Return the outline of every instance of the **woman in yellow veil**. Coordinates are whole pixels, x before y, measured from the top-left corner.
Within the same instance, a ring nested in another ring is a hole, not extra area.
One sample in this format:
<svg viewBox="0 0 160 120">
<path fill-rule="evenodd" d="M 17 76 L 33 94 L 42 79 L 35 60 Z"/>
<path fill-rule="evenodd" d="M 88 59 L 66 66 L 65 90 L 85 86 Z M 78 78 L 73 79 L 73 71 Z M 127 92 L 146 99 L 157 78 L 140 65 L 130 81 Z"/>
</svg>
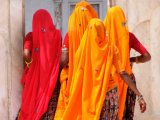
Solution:
<svg viewBox="0 0 160 120">
<path fill-rule="evenodd" d="M 70 87 L 72 80 L 73 71 L 74 67 L 74 57 L 77 50 L 79 46 L 80 42 L 81 39 L 87 26 L 89 21 L 93 18 L 97 18 L 98 16 L 96 12 L 92 6 L 87 2 L 86 1 L 82 1 L 78 3 L 77 3 L 74 10 L 69 18 L 68 29 L 68 41 L 69 47 L 70 48 L 64 48 L 67 47 L 65 45 L 62 49 L 62 57 L 63 59 L 63 55 L 65 56 L 63 60 L 61 59 L 61 62 L 63 66 L 64 67 L 61 73 L 60 81 L 61 83 L 61 88 L 58 103 L 55 118 L 55 120 L 59 120 L 63 114 L 63 113 L 66 108 L 70 94 Z M 69 57 L 69 64 L 68 62 L 69 68 L 65 67 L 64 66 L 66 66 L 66 62 Z M 69 53 L 68 50 L 68 49 L 69 49 Z"/>
<path fill-rule="evenodd" d="M 125 18 L 124 12 L 123 11 L 120 7 L 116 6 L 109 9 L 105 19 L 104 22 L 107 33 L 111 43 L 115 45 L 118 49 L 120 54 L 120 58 L 122 65 L 122 66 L 129 75 L 132 73 L 130 66 L 129 55 L 129 34 L 128 29 L 126 23 L 127 22 Z M 119 102 L 120 100 L 119 104 L 118 119 L 121 120 L 122 120 L 124 111 L 126 97 L 127 87 L 128 87 L 127 84 L 122 81 L 120 75 L 118 75 L 117 76 L 115 67 L 112 67 L 112 70 L 113 80 L 117 82 L 118 84 Z M 139 102 L 140 104 L 141 107 L 141 102 Z"/>
<path fill-rule="evenodd" d="M 102 21 L 96 18 L 95 18 L 91 20 L 90 21 L 86 30 L 83 36 L 75 56 L 74 59 L 74 67 L 72 81 L 70 88 L 70 95 L 68 99 L 68 103 L 64 112 L 61 119 L 64 120 L 94 120 L 105 119 L 100 117 L 101 112 L 105 97 L 106 97 L 106 93 L 109 89 L 110 79 L 112 79 L 111 74 L 112 65 L 114 65 L 116 69 L 116 73 L 120 75 L 123 79 L 137 95 L 141 95 L 134 84 L 129 76 L 124 70 L 123 66 L 122 66 L 119 54 L 119 50 L 107 39 L 106 32 L 104 25 Z M 141 98 L 142 104 L 143 109 L 145 109 L 145 103 L 143 99 L 144 98 Z M 116 117 L 115 119 L 109 118 L 109 120 L 116 120 Z M 106 116 L 106 120 L 111 116 Z"/>
</svg>

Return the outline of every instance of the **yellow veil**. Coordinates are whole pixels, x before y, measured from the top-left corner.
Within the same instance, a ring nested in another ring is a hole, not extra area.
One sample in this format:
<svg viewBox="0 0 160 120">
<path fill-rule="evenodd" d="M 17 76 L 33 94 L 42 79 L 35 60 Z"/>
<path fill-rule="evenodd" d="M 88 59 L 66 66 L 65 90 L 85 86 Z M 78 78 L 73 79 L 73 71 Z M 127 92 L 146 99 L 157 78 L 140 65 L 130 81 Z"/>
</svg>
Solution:
<svg viewBox="0 0 160 120">
<path fill-rule="evenodd" d="M 108 41 L 107 42 L 106 31 L 103 22 L 100 20 L 95 18 L 90 21 L 81 41 L 81 42 L 75 56 L 74 67 L 73 75 L 72 80 L 70 91 L 69 101 L 66 109 L 63 115 L 63 120 L 98 120 L 101 112 L 102 107 L 105 97 L 108 86 L 112 62 L 113 55 L 114 51 L 114 47 L 110 45 Z"/>
<path fill-rule="evenodd" d="M 72 80 L 73 71 L 74 67 L 74 57 L 76 52 L 78 48 L 82 37 L 90 20 L 93 18 L 97 18 L 98 16 L 96 12 L 92 6 L 87 2 L 86 1 L 82 1 L 78 3 L 77 3 L 74 10 L 69 18 L 68 28 L 69 44 L 69 69 L 65 68 L 62 70 L 60 78 L 61 86 L 61 88 L 58 103 L 55 118 L 55 120 L 57 120 L 61 119 L 62 116 L 64 111 L 66 108 L 68 101 L 68 99 L 70 95 L 70 87 Z"/>
<path fill-rule="evenodd" d="M 120 59 L 123 67 L 128 74 L 131 74 L 131 71 L 129 57 L 129 34 L 128 29 L 126 23 L 127 22 L 125 18 L 124 12 L 123 11 L 120 7 L 116 6 L 109 9 L 105 19 L 104 22 L 106 30 L 107 31 L 110 42 L 111 42 L 115 45 L 116 45 L 119 50 L 120 55 Z M 125 104 L 125 103 L 127 88 L 128 87 L 126 83 L 123 82 L 118 74 L 115 73 L 115 68 L 112 68 L 112 75 L 114 76 L 114 80 L 118 83 L 118 88 L 120 100 L 119 108 L 119 112 L 118 114 L 119 120 L 122 120 Z"/>
<path fill-rule="evenodd" d="M 98 17 L 96 12 L 92 6 L 87 2 L 85 1 L 81 1 L 83 2 L 78 3 L 75 8 L 75 9 L 69 19 L 68 33 L 69 37 L 69 74 L 67 84 L 67 88 L 66 92 L 68 92 L 69 92 L 70 84 L 72 77 L 73 71 L 74 65 L 73 67 L 74 60 L 74 56 L 76 52 L 78 47 L 79 47 L 80 41 L 84 33 L 84 31 L 85 31 L 89 21 L 93 18 L 97 18 Z M 65 93 L 67 94 L 69 93 Z"/>
</svg>

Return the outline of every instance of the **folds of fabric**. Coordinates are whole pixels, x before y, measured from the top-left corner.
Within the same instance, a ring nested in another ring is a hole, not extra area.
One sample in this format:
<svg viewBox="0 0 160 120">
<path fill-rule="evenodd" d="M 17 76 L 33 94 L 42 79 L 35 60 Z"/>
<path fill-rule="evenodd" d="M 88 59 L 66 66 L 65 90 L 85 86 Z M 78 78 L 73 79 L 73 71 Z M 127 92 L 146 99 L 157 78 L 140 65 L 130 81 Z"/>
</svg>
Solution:
<svg viewBox="0 0 160 120">
<path fill-rule="evenodd" d="M 84 31 L 85 31 L 89 21 L 93 18 L 97 18 L 98 16 L 96 12 L 92 6 L 87 2 L 85 1 L 81 1 L 83 2 L 78 3 L 75 8 L 75 9 L 70 17 L 69 22 L 68 28 L 69 40 L 69 76 L 68 76 L 69 78 L 67 84 L 66 94 L 69 95 L 69 92 L 71 80 L 72 79 L 74 64 L 73 66 L 74 61 L 74 57 L 78 47 L 79 47 L 80 41 L 84 33 Z"/>
<path fill-rule="evenodd" d="M 61 46 L 61 36 L 60 31 L 55 28 L 51 17 L 47 11 L 45 10 L 39 10 L 34 14 L 33 18 L 32 35 L 33 40 L 32 41 L 33 45 L 32 46 L 32 62 L 26 76 L 25 77 L 24 89 L 22 95 L 22 102 L 20 114 L 19 120 L 39 120 L 41 117 L 46 111 L 48 107 L 48 104 L 55 87 L 57 81 L 59 69 L 60 54 Z M 21 78 L 23 79 L 24 74 Z"/>
<path fill-rule="evenodd" d="M 60 81 L 61 85 L 60 92 L 57 105 L 56 112 L 54 118 L 54 120 L 61 120 L 63 114 L 66 108 L 68 101 L 68 97 L 66 97 L 65 90 L 66 92 L 66 88 L 68 77 L 68 68 L 66 67 L 62 69 L 60 77 Z"/>
<path fill-rule="evenodd" d="M 66 109 L 62 119 L 65 120 L 98 120 L 100 115 L 105 96 L 108 86 L 113 55 L 113 47 L 109 45 L 106 37 L 105 30 L 103 23 L 98 18 L 97 20 L 96 18 L 91 20 L 84 34 L 79 47 L 77 51 L 75 56 L 74 67 L 72 82 L 71 84 L 70 91 L 69 101 Z"/>
<path fill-rule="evenodd" d="M 65 82 L 64 80 L 61 80 L 61 87 L 62 85 L 60 92 L 61 90 L 60 94 L 57 107 L 56 114 L 54 119 L 57 120 L 61 119 L 64 110 L 61 109 L 65 109 L 68 102 L 68 98 L 70 93 L 70 87 L 72 80 L 73 71 L 74 67 L 74 57 L 78 48 L 82 37 L 87 26 L 89 21 L 93 18 L 97 18 L 98 16 L 96 12 L 92 6 L 87 2 L 86 1 L 82 1 L 78 3 L 77 3 L 74 10 L 69 18 L 68 28 L 69 46 L 69 68 L 67 73 L 67 71 L 66 67 L 64 71 L 63 69 L 61 73 L 61 78 L 65 78 Z M 64 77 L 67 76 L 68 76 L 68 79 Z M 65 86 L 66 88 L 63 87 Z M 69 75 L 66 75 L 67 74 Z"/>
<path fill-rule="evenodd" d="M 120 57 L 123 68 L 125 68 L 125 71 L 129 74 L 131 74 L 131 71 L 129 57 L 129 34 L 125 17 L 123 10 L 120 7 L 116 6 L 109 9 L 105 19 L 104 21 L 105 27 L 107 31 L 107 33 L 109 37 L 110 42 L 111 42 L 118 47 L 120 53 Z M 126 96 L 127 88 L 128 87 L 127 84 L 126 85 L 117 73 L 116 75 L 115 69 L 116 68 L 112 67 L 112 75 L 114 76 L 114 80 L 118 82 L 118 88 L 120 100 L 119 108 L 119 112 L 118 114 L 119 120 L 122 120 L 124 109 Z"/>
</svg>

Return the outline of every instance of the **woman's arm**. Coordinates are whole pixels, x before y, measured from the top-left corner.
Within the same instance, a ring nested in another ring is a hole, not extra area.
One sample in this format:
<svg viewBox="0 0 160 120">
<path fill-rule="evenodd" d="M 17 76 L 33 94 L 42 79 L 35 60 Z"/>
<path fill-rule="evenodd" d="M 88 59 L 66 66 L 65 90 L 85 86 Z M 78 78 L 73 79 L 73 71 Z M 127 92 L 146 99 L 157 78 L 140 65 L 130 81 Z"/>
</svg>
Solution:
<svg viewBox="0 0 160 120">
<path fill-rule="evenodd" d="M 137 88 L 135 83 L 133 82 L 128 74 L 129 73 L 127 73 L 124 71 L 123 71 L 119 73 L 122 79 L 123 80 L 124 80 L 127 85 L 128 83 L 128 86 L 133 90 L 131 91 L 135 91 L 133 92 L 138 96 L 139 106 L 140 104 L 140 109 L 142 113 L 145 112 L 146 108 L 146 104 L 145 100 L 144 100 L 142 95 Z"/>
<path fill-rule="evenodd" d="M 121 77 L 125 82 L 134 92 L 137 96 L 140 96 L 141 94 L 137 88 L 136 85 L 132 80 L 126 71 L 123 71 L 119 73 Z"/>
<path fill-rule="evenodd" d="M 24 46 L 23 55 L 25 63 L 29 68 L 30 63 L 32 62 L 32 58 L 30 57 L 32 57 L 31 53 L 32 47 L 32 34 L 30 31 L 26 36 L 24 40 Z"/>
<path fill-rule="evenodd" d="M 69 59 L 69 40 L 68 33 L 66 33 L 64 41 L 62 48 L 61 57 L 60 62 L 61 68 L 62 68 L 68 65 Z"/>
<path fill-rule="evenodd" d="M 150 56 L 149 52 L 147 52 L 139 56 L 133 57 L 130 58 L 130 62 L 140 63 L 144 63 L 150 60 L 151 58 L 151 54 Z"/>
<path fill-rule="evenodd" d="M 61 56 L 60 60 L 60 64 L 62 68 L 68 65 L 69 59 L 69 53 L 67 48 L 62 48 Z"/>
<path fill-rule="evenodd" d="M 31 50 L 27 49 L 24 49 L 23 54 L 24 60 L 28 62 L 32 61 L 31 60 Z"/>
<path fill-rule="evenodd" d="M 132 48 L 141 54 L 140 56 L 132 57 L 130 58 L 130 62 L 131 62 L 134 63 L 132 62 L 140 63 L 144 63 L 150 60 L 151 59 L 151 55 L 150 54 L 146 49 L 140 42 L 133 33 L 129 33 L 130 39 L 130 47 Z"/>
<path fill-rule="evenodd" d="M 31 51 L 28 49 L 24 49 L 23 55 L 24 57 L 24 63 L 25 65 L 23 66 L 27 66 L 29 69 L 31 62 L 32 64 Z"/>
<path fill-rule="evenodd" d="M 142 95 L 137 88 L 135 83 L 134 83 L 129 75 L 124 69 L 124 67 L 123 67 L 119 58 L 120 58 L 119 55 L 118 49 L 115 47 L 114 49 L 113 64 L 115 66 L 117 73 L 119 73 L 122 79 L 123 81 L 124 79 L 124 81 L 132 90 L 138 97 L 140 108 L 142 113 L 143 112 L 146 110 L 146 104 L 144 100 Z"/>
</svg>

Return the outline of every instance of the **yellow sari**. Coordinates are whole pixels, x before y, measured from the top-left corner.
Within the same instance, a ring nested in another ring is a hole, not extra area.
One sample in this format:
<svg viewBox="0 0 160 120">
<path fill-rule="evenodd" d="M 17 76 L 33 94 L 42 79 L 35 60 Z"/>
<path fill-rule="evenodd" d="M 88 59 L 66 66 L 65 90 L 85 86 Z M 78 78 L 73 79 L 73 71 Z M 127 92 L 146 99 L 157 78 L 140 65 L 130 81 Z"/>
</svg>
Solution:
<svg viewBox="0 0 160 120">
<path fill-rule="evenodd" d="M 111 42 L 115 45 L 116 45 L 119 50 L 120 55 L 120 59 L 123 67 L 128 74 L 131 74 L 132 72 L 130 67 L 129 54 L 129 33 L 126 25 L 126 21 L 125 16 L 123 11 L 120 7 L 116 6 L 109 9 L 105 19 L 104 22 L 105 26 L 110 42 Z M 126 83 L 125 84 L 123 80 L 121 80 L 120 75 L 115 72 L 116 71 L 114 67 L 112 67 L 112 75 L 114 76 L 114 80 L 118 83 L 119 99 L 120 99 L 119 108 L 118 116 L 119 120 L 122 120 L 125 104 L 125 103 L 127 88 L 128 87 Z"/>
<path fill-rule="evenodd" d="M 87 26 L 89 21 L 93 18 L 97 18 L 98 16 L 96 12 L 92 6 L 87 2 L 86 1 L 82 1 L 78 3 L 77 3 L 73 12 L 69 18 L 68 30 L 69 42 L 69 70 L 68 68 L 64 68 L 61 73 L 60 80 L 61 84 L 61 88 L 59 98 L 56 112 L 55 117 L 54 119 L 57 120 L 61 119 L 62 116 L 65 110 L 68 103 L 68 99 L 70 95 L 70 86 L 72 82 L 73 71 L 74 67 L 74 60 L 75 54 L 78 48 L 82 37 Z"/>
<path fill-rule="evenodd" d="M 88 26 L 84 34 L 78 49 L 75 56 L 74 67 L 73 75 L 70 90 L 70 94 L 68 104 L 66 109 L 63 115 L 62 120 L 98 120 L 101 112 L 102 107 L 105 97 L 108 86 L 109 81 L 113 55 L 114 53 L 114 46 L 110 45 L 107 39 L 106 34 L 105 28 L 103 22 L 100 20 L 95 18 L 90 21 Z"/>
</svg>

